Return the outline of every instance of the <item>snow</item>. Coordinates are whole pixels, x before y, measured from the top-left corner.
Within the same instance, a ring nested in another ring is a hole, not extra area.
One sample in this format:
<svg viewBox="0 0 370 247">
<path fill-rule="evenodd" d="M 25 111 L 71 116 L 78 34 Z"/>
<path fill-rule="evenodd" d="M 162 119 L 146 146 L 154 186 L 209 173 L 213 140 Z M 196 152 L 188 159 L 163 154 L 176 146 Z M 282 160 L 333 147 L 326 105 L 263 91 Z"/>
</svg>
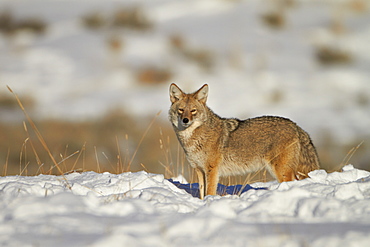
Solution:
<svg viewBox="0 0 370 247">
<path fill-rule="evenodd" d="M 357 169 L 350 165 L 346 165 L 341 172 L 327 173 L 323 170 L 312 171 L 308 179 L 283 183 L 271 182 L 250 184 L 255 188 L 268 188 L 266 189 L 251 189 L 241 195 L 209 196 L 201 200 L 178 188 L 161 175 L 143 172 L 116 174 L 87 172 L 70 174 L 63 176 L 40 175 L 32 177 L 10 176 L 0 178 L 0 246 L 170 246 L 332 246 L 367 246 L 370 240 L 370 172 Z"/>
</svg>

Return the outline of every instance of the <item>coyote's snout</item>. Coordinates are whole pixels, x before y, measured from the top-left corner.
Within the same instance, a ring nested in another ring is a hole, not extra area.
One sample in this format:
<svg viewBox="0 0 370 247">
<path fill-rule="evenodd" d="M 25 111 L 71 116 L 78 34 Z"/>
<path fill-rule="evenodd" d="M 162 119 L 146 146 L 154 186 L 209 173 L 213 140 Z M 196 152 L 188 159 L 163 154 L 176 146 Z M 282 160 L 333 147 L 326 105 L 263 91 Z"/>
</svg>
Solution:
<svg viewBox="0 0 370 247">
<path fill-rule="evenodd" d="M 314 146 L 308 134 L 291 120 L 281 117 L 265 116 L 243 120 L 232 118 L 221 118 L 210 110 L 206 105 L 208 94 L 208 84 L 203 85 L 197 92 L 190 94 L 186 94 L 175 84 L 170 85 L 170 99 L 172 103 L 169 113 L 169 117 L 179 141 L 191 166 L 195 168 L 198 177 L 201 199 L 206 195 L 215 195 L 218 182 L 220 176 L 239 175 L 266 167 L 280 182 L 306 178 L 309 172 L 319 168 L 318 157 Z"/>
</svg>

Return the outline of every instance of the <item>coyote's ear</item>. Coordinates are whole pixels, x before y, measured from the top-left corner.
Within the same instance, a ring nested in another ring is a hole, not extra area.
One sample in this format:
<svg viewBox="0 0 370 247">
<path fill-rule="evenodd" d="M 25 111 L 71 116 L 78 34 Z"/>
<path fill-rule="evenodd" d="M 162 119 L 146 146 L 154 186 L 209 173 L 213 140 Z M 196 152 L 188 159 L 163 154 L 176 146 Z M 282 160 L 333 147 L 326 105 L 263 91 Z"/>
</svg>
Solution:
<svg viewBox="0 0 370 247">
<path fill-rule="evenodd" d="M 206 84 L 204 84 L 198 91 L 194 93 L 195 98 L 202 103 L 205 104 L 207 100 L 208 94 L 208 85 Z"/>
<path fill-rule="evenodd" d="M 176 84 L 172 83 L 170 86 L 170 99 L 172 103 L 173 103 L 183 98 L 184 94 L 182 91 Z"/>
</svg>

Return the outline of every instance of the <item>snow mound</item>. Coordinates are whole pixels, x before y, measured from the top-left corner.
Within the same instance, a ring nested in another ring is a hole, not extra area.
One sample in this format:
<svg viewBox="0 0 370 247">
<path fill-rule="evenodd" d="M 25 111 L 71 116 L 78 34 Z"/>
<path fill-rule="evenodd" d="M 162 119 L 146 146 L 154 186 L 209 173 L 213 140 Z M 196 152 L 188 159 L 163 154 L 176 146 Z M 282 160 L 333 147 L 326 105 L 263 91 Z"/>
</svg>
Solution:
<svg viewBox="0 0 370 247">
<path fill-rule="evenodd" d="M 343 168 L 342 172 L 327 173 L 322 170 L 312 171 L 309 179 L 282 183 L 272 182 L 251 184 L 251 188 L 267 188 L 265 189 L 249 189 L 240 195 L 208 196 L 202 201 L 167 180 L 161 175 L 143 172 L 118 174 L 86 172 L 61 176 L 41 175 L 33 177 L 11 176 L 0 178 L 0 246 L 176 246 L 305 246 L 366 246 L 370 240 L 370 172 L 357 169 L 350 165 Z"/>
</svg>

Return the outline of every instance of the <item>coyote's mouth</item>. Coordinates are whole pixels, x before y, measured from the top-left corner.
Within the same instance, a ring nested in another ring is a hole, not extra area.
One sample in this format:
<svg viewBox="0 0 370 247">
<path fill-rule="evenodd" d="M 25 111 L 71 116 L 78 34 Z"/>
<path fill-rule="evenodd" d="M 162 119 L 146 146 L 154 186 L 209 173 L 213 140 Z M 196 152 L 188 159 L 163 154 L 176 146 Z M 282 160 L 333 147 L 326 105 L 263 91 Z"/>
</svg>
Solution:
<svg viewBox="0 0 370 247">
<path fill-rule="evenodd" d="M 189 127 L 192 123 L 192 121 L 191 121 L 187 118 L 183 118 L 179 117 L 178 120 L 178 128 L 181 130 L 183 130 Z"/>
</svg>

